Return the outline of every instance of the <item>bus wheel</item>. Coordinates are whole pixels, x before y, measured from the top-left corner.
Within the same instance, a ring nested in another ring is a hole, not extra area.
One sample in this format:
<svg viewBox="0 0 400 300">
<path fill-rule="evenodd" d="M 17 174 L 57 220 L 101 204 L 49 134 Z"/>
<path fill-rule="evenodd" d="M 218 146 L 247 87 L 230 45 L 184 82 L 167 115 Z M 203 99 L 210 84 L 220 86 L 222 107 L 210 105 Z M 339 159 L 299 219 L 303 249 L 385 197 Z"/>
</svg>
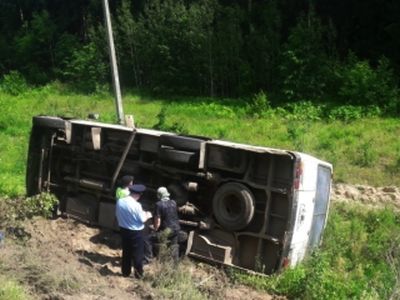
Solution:
<svg viewBox="0 0 400 300">
<path fill-rule="evenodd" d="M 243 184 L 231 182 L 223 185 L 218 189 L 213 198 L 213 212 L 216 219 L 221 226 L 228 230 L 233 231 L 239 230 L 245 228 L 251 221 L 254 215 L 255 206 L 254 203 L 254 197 L 251 191 Z"/>
</svg>

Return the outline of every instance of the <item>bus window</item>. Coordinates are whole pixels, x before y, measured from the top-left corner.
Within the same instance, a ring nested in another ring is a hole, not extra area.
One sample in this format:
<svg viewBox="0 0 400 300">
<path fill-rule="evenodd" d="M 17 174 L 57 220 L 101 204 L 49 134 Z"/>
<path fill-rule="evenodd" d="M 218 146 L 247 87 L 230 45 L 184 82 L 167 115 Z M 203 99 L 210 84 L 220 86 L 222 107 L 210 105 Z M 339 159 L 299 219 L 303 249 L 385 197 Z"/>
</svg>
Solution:
<svg viewBox="0 0 400 300">
<path fill-rule="evenodd" d="M 318 166 L 317 181 L 317 185 L 316 189 L 315 202 L 312 225 L 310 232 L 309 243 L 309 247 L 314 248 L 320 244 L 321 236 L 325 225 L 329 200 L 330 189 L 331 175 L 331 169 L 325 166 L 320 165 Z"/>
</svg>

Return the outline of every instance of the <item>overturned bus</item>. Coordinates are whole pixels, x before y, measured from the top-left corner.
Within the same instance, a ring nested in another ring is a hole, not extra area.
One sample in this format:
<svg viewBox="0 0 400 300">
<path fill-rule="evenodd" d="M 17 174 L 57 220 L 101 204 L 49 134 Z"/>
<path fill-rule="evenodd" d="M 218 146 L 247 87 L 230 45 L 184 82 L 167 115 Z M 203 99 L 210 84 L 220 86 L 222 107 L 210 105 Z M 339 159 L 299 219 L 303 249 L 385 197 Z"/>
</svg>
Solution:
<svg viewBox="0 0 400 300">
<path fill-rule="evenodd" d="M 188 234 L 187 254 L 200 259 L 269 274 L 300 262 L 312 249 L 320 244 L 328 213 L 332 170 L 332 165 L 304 153 L 241 144 L 195 136 L 184 136 L 156 130 L 143 129 L 83 120 L 66 119 L 47 116 L 38 116 L 33 118 L 29 149 L 26 182 L 28 196 L 49 190 L 58 197 L 62 212 L 86 222 L 104 227 L 117 229 L 114 213 L 115 205 L 115 190 L 121 177 L 127 174 L 135 176 L 135 182 L 145 184 L 148 188 L 144 196 L 143 207 L 151 210 L 156 200 L 155 191 L 160 186 L 167 186 L 179 208 L 180 222 Z"/>
</svg>

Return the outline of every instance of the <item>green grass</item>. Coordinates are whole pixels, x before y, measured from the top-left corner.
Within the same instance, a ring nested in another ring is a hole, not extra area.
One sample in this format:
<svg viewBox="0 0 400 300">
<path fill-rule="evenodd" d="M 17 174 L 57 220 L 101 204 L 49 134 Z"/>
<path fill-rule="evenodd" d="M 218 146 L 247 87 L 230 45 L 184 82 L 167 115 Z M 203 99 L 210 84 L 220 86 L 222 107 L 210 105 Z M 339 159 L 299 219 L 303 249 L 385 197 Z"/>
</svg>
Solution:
<svg viewBox="0 0 400 300">
<path fill-rule="evenodd" d="M 290 298 L 301 299 L 398 299 L 400 292 L 400 214 L 394 212 L 389 207 L 381 210 L 373 209 L 366 209 L 363 205 L 335 204 L 332 210 L 325 233 L 322 247 L 309 259 L 302 264 L 277 275 L 266 278 L 262 278 L 234 272 L 231 277 L 238 281 L 272 293 L 282 294 Z"/>
<path fill-rule="evenodd" d="M 255 114 L 243 100 L 199 98 L 171 98 L 167 99 L 155 98 L 134 92 L 124 95 L 124 114 L 134 114 L 136 126 L 148 128 L 158 123 L 157 115 L 164 109 L 166 119 L 164 125 L 166 129 L 177 128 L 194 135 L 201 135 L 244 143 L 306 152 L 333 163 L 335 181 L 351 183 L 362 183 L 376 186 L 387 185 L 400 185 L 400 140 L 400 120 L 393 118 L 366 117 L 362 119 L 340 121 L 323 115 L 321 107 L 313 106 L 307 103 L 290 107 L 276 108 Z M 113 123 L 116 119 L 113 98 L 108 94 L 82 95 L 63 90 L 62 86 L 55 84 L 31 90 L 17 96 L 0 93 L 0 194 L 12 196 L 21 195 L 25 192 L 24 183 L 27 149 L 32 116 L 40 114 L 85 118 L 89 112 L 99 113 L 101 121 Z"/>
<path fill-rule="evenodd" d="M 29 299 L 26 292 L 25 291 L 17 282 L 8 278 L 3 277 L 5 276 L 0 276 L 0 299 L 3 300 L 18 300 Z"/>
</svg>

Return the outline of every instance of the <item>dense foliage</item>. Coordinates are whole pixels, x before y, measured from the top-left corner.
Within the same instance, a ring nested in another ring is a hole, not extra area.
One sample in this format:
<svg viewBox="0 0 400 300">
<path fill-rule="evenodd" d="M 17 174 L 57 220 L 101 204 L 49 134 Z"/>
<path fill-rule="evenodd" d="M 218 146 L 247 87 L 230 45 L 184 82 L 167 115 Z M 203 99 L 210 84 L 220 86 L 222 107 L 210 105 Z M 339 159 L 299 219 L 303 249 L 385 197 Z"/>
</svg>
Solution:
<svg viewBox="0 0 400 300">
<path fill-rule="evenodd" d="M 360 1 L 327 1 L 295 0 L 273 1 L 249 0 L 245 1 L 207 0 L 116 0 L 110 2 L 122 81 L 125 88 L 140 88 L 162 93 L 172 93 L 213 96 L 239 96 L 257 94 L 261 89 L 270 95 L 271 103 L 305 100 L 363 105 L 377 104 L 387 113 L 399 113 L 398 77 L 400 69 L 400 55 L 397 50 L 400 42 L 400 4 L 394 2 Z M 81 91 L 90 92 L 103 89 L 104 84 L 109 81 L 108 59 L 101 1 L 70 1 L 28 0 L 22 1 L 2 0 L 0 4 L 0 75 L 26 78 L 30 84 L 41 84 L 57 79 L 69 83 Z"/>
</svg>

